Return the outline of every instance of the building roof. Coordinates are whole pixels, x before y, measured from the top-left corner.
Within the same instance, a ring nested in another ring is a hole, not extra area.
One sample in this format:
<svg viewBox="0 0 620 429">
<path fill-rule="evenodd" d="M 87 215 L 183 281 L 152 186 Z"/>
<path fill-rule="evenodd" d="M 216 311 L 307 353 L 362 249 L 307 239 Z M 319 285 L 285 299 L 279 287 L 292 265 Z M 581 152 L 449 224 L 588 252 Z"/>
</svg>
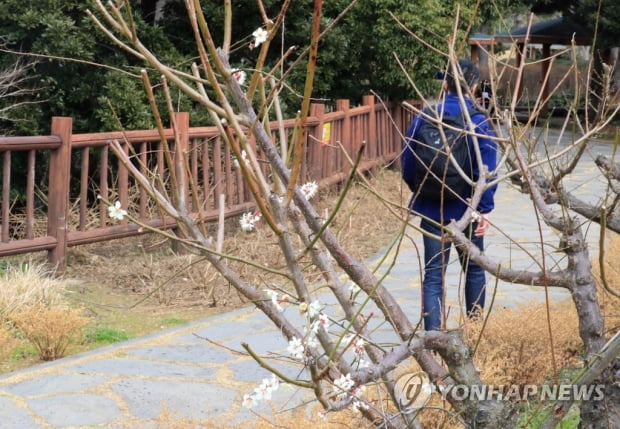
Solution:
<svg viewBox="0 0 620 429">
<path fill-rule="evenodd" d="M 558 44 L 571 45 L 573 40 L 578 45 L 590 45 L 592 41 L 592 34 L 582 26 L 568 17 L 563 17 L 532 24 L 528 30 L 528 26 L 519 27 L 510 31 L 497 34 L 494 37 L 497 42 L 525 42 L 527 37 L 527 43 Z"/>
<path fill-rule="evenodd" d="M 469 37 L 469 43 L 471 44 L 486 45 L 493 45 L 497 42 L 496 41 L 492 35 L 486 34 L 487 33 L 476 32 Z"/>
</svg>

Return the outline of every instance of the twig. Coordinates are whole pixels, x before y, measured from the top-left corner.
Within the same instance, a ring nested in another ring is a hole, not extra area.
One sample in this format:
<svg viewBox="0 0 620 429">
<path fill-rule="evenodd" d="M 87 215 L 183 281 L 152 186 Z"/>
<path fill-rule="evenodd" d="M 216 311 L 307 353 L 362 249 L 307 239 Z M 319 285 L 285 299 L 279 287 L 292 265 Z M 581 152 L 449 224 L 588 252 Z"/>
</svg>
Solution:
<svg viewBox="0 0 620 429">
<path fill-rule="evenodd" d="M 290 378 L 279 371 L 273 367 L 269 365 L 253 351 L 247 343 L 243 342 L 242 346 L 259 365 L 274 374 L 278 377 L 283 380 L 287 383 L 298 386 L 304 388 L 313 389 L 313 383 L 303 381 Z"/>
</svg>

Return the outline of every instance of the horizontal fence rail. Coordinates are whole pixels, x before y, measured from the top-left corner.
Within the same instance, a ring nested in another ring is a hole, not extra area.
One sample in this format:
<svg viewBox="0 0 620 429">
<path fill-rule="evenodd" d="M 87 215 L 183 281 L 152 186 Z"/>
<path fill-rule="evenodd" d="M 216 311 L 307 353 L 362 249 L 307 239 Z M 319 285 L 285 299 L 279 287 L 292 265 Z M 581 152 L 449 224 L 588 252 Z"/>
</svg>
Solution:
<svg viewBox="0 0 620 429">
<path fill-rule="evenodd" d="M 0 257 L 42 251 L 48 251 L 48 261 L 64 270 L 68 247 L 138 235 L 145 231 L 139 223 L 157 228 L 175 228 L 173 220 L 164 216 L 110 148 L 110 142 L 118 142 L 130 159 L 134 167 L 144 174 L 164 193 L 175 191 L 183 195 L 189 212 L 204 222 L 216 221 L 222 209 L 228 218 L 255 208 L 255 203 L 242 177 L 230 148 L 219 135 L 216 127 L 190 127 L 188 113 L 175 113 L 177 136 L 168 128 L 162 137 L 157 130 L 72 134 L 72 118 L 53 117 L 50 136 L 0 137 L 0 171 L 2 191 L 0 213 Z M 334 111 L 328 113 L 322 104 L 312 105 L 305 132 L 305 147 L 301 173 L 304 181 L 316 181 L 322 188 L 343 182 L 351 172 L 351 165 L 344 152 L 353 159 L 364 142 L 365 150 L 358 170 L 367 171 L 397 160 L 402 146 L 402 133 L 414 114 L 400 105 L 376 103 L 374 96 L 364 96 L 362 106 L 350 107 L 349 100 L 338 100 Z M 126 218 L 118 222 L 108 219 L 108 205 L 104 201 L 118 202 L 141 222 L 135 223 Z M 294 119 L 270 124 L 272 134 L 277 141 L 292 138 Z M 172 153 L 182 152 L 186 166 L 179 171 L 170 171 L 165 158 L 167 148 Z M 184 186 L 171 187 L 178 175 L 185 175 Z"/>
</svg>

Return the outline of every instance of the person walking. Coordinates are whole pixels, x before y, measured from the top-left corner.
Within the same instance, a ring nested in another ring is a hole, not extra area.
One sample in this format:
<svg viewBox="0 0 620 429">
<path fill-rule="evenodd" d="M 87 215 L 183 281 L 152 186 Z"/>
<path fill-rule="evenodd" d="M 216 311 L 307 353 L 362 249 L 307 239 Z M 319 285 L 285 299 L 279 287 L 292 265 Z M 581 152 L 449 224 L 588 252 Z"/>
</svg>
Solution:
<svg viewBox="0 0 620 429">
<path fill-rule="evenodd" d="M 422 308 L 425 330 L 436 330 L 442 328 L 445 271 L 449 261 L 451 244 L 442 227 L 462 217 L 469 205 L 472 188 L 462 176 L 456 176 L 460 186 L 454 186 L 455 180 L 451 179 L 451 186 L 446 186 L 449 181 L 445 175 L 434 182 L 429 177 L 430 173 L 420 166 L 420 157 L 415 154 L 424 148 L 425 128 L 431 121 L 418 113 L 407 130 L 401 160 L 402 178 L 413 193 L 409 206 L 410 210 L 421 217 L 420 228 L 426 233 L 423 238 L 424 254 L 424 272 L 422 292 Z M 497 162 L 497 148 L 492 127 L 486 115 L 475 110 L 475 104 L 469 95 L 474 94 L 480 74 L 479 69 L 470 60 L 460 59 L 456 71 L 450 65 L 443 77 L 444 98 L 436 107 L 436 111 L 445 123 L 446 118 L 460 118 L 454 122 L 461 127 L 466 128 L 461 102 L 465 104 L 475 128 L 477 139 L 467 136 L 460 138 L 471 157 L 470 169 L 462 168 L 476 182 L 479 174 L 478 164 L 473 146 L 477 140 L 482 160 L 491 173 L 495 170 Z M 486 279 L 485 271 L 477 264 L 468 258 L 466 251 L 456 246 L 461 267 L 465 274 L 465 293 L 466 315 L 471 318 L 479 315 L 484 307 Z M 464 231 L 473 244 L 484 251 L 484 236 L 489 226 L 489 214 L 494 208 L 494 196 L 497 186 L 493 185 L 485 190 L 475 210 L 480 214 Z M 464 99 L 459 98 L 457 85 L 461 86 Z M 445 131 L 441 135 L 445 137 L 449 127 L 443 127 Z M 442 188 L 437 190 L 437 181 Z M 428 108 L 427 113 L 434 115 Z M 457 153 L 454 146 L 451 151 Z"/>
</svg>

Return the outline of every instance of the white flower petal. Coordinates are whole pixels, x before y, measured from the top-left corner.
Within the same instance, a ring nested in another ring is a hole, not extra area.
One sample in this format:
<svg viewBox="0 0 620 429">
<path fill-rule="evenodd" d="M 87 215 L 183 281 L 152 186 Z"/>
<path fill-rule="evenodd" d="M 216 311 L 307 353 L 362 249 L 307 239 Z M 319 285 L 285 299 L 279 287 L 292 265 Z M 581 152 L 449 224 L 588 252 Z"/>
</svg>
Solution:
<svg viewBox="0 0 620 429">
<path fill-rule="evenodd" d="M 118 220 L 122 220 L 128 214 L 126 210 L 122 209 L 121 210 L 121 205 L 120 201 L 116 201 L 114 205 L 108 207 L 108 214 L 110 218 Z"/>
<path fill-rule="evenodd" d="M 308 317 L 311 319 L 318 315 L 323 307 L 319 301 L 315 300 L 309 305 L 307 309 L 308 311 Z"/>
<path fill-rule="evenodd" d="M 232 72 L 232 76 L 238 83 L 241 87 L 245 82 L 246 78 L 246 72 L 242 70 L 237 69 L 233 69 Z"/>
<path fill-rule="evenodd" d="M 287 352 L 295 359 L 302 360 L 304 355 L 304 347 L 302 341 L 296 337 L 293 337 L 289 342 L 287 349 Z"/>
<path fill-rule="evenodd" d="M 264 28 L 260 27 L 253 32 L 252 35 L 254 38 L 254 47 L 257 47 L 266 41 L 268 36 L 268 33 Z"/>
<path fill-rule="evenodd" d="M 249 409 L 252 408 L 257 405 L 257 399 L 253 396 L 255 395 L 248 394 L 244 394 L 243 397 L 242 406 Z"/>
<path fill-rule="evenodd" d="M 243 231 L 248 232 L 250 232 L 254 230 L 255 226 L 255 224 L 260 218 L 256 216 L 251 212 L 248 212 L 243 214 L 239 221 L 241 227 Z"/>
<path fill-rule="evenodd" d="M 318 191 L 318 185 L 315 180 L 311 182 L 308 182 L 301 186 L 301 190 L 308 200 L 309 200 L 315 196 Z"/>
</svg>

